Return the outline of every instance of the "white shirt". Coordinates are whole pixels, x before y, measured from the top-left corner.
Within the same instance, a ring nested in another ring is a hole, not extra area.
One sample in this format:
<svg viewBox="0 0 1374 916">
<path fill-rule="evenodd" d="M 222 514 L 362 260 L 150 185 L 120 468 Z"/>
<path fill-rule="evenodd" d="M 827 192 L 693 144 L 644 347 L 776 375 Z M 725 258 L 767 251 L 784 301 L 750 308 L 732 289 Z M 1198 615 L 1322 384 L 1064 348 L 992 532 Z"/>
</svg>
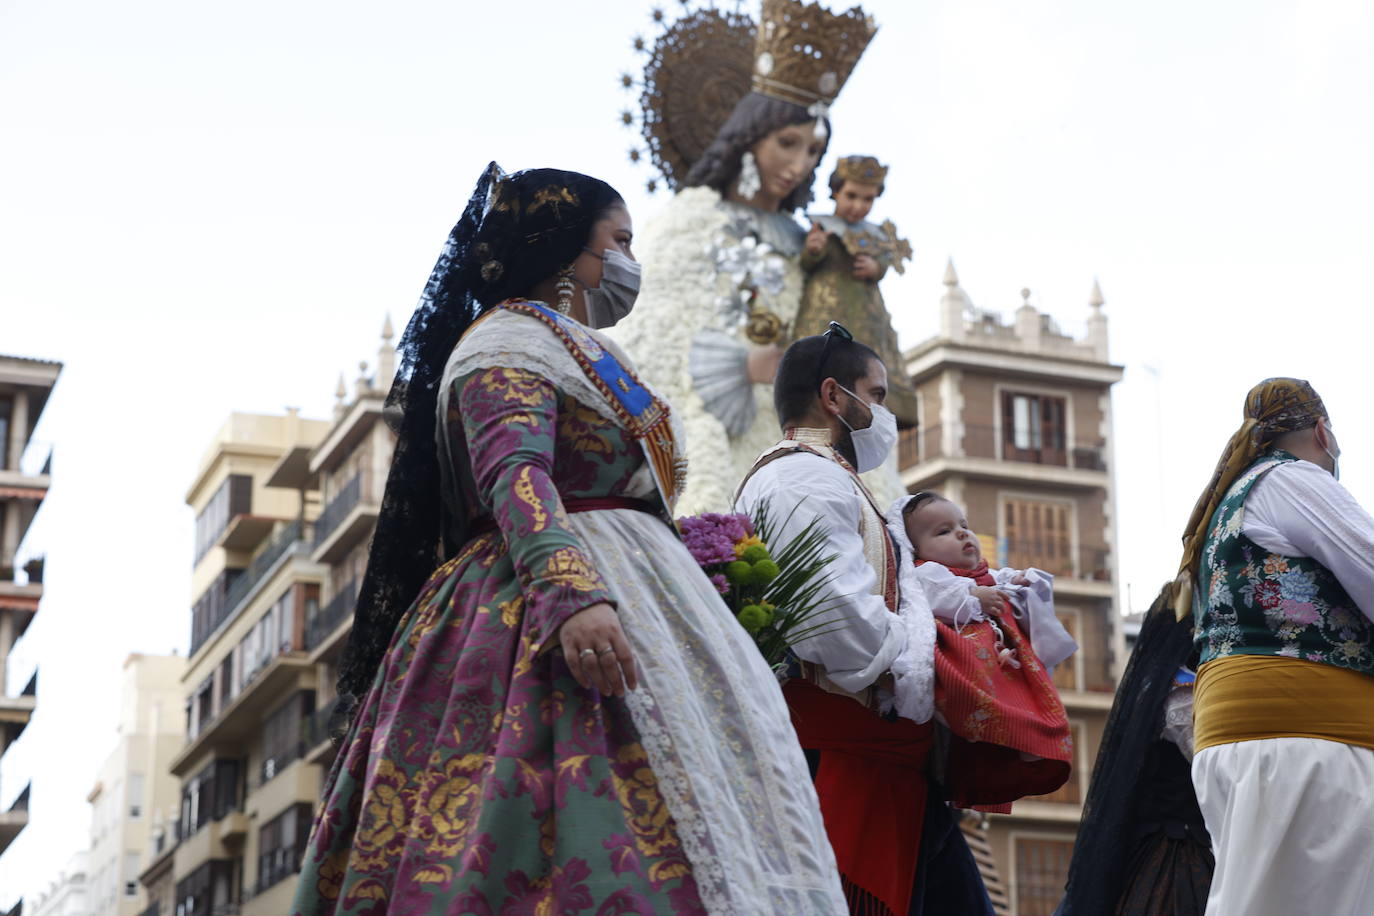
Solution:
<svg viewBox="0 0 1374 916">
<path fill-rule="evenodd" d="M 1264 549 L 1277 554 L 1314 559 L 1332 573 L 1365 615 L 1374 621 L 1374 519 L 1331 474 L 1314 463 L 1300 460 L 1284 463 L 1263 475 L 1245 499 L 1242 532 Z"/>
<path fill-rule="evenodd" d="M 792 649 L 800 658 L 823 667 L 828 678 L 844 690 L 856 693 L 868 687 L 892 666 L 893 661 L 907 646 L 907 634 L 901 618 L 888 610 L 882 596 L 874 593 L 878 577 L 866 558 L 860 529 L 863 498 L 856 490 L 853 475 L 832 460 L 807 452 L 798 452 L 773 460 L 756 471 L 745 485 L 736 504 L 737 511 L 753 514 L 761 502 L 768 501 L 770 517 L 778 524 L 776 538 L 783 542 L 793 539 L 817 519 L 829 540 L 828 550 L 837 556 L 829 568 L 832 576 L 824 595 L 833 607 L 817 618 L 816 623 L 837 622 L 831 631 L 800 642 Z"/>
</svg>

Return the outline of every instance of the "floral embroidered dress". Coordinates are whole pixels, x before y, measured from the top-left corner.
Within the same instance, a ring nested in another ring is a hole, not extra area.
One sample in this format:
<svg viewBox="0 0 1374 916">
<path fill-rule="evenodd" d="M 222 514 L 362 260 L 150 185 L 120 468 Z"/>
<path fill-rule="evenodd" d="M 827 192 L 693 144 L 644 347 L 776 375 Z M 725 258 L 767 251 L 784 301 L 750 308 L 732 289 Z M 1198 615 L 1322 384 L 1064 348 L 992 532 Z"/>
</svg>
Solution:
<svg viewBox="0 0 1374 916">
<path fill-rule="evenodd" d="M 831 913 L 845 908 L 808 773 L 773 675 L 669 526 L 657 514 L 628 508 L 569 511 L 603 498 L 660 499 L 642 451 L 553 329 L 525 314 L 500 307 L 465 336 L 446 369 L 438 426 L 448 506 L 478 506 L 476 535 L 436 570 L 404 618 L 327 781 L 324 808 L 306 854 L 293 914 L 426 914 Z M 640 687 L 618 700 L 578 686 L 557 647 L 557 628 L 575 612 L 603 600 L 614 604 L 640 670 Z M 616 350 L 604 337 L 577 327 L 586 347 Z"/>
</svg>

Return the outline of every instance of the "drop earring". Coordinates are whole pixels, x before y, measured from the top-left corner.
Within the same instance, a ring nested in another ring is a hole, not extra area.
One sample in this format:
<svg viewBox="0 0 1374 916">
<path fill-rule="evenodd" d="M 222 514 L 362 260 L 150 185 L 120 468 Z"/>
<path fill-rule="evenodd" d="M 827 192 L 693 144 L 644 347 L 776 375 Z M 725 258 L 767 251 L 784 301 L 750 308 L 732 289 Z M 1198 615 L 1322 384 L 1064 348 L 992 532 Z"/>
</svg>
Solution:
<svg viewBox="0 0 1374 916">
<path fill-rule="evenodd" d="M 755 157 L 751 150 L 746 150 L 741 157 L 740 170 L 737 185 L 737 194 L 744 200 L 750 200 L 761 190 L 761 178 Z"/>
<path fill-rule="evenodd" d="M 557 293 L 557 300 L 555 306 L 556 311 L 563 315 L 567 315 L 571 312 L 573 294 L 575 289 L 572 277 L 573 273 L 572 265 L 570 264 L 560 270 L 555 288 Z"/>
</svg>

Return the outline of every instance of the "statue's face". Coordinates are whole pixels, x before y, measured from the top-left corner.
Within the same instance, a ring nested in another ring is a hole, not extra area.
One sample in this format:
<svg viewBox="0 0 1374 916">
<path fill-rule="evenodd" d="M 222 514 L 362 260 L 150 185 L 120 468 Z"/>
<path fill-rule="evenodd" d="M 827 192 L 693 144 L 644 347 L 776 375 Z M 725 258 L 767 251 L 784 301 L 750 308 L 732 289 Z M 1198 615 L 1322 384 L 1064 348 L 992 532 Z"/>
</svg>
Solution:
<svg viewBox="0 0 1374 916">
<path fill-rule="evenodd" d="M 812 174 L 824 151 L 825 141 L 815 135 L 815 121 L 780 128 L 770 133 L 756 143 L 752 148 L 757 162 L 762 188 L 755 200 L 765 204 L 765 209 L 778 209 L 784 200 Z"/>
<path fill-rule="evenodd" d="M 878 185 L 853 181 L 847 179 L 833 195 L 836 205 L 835 215 L 847 222 L 856 223 L 866 219 L 872 208 L 878 193 Z"/>
</svg>

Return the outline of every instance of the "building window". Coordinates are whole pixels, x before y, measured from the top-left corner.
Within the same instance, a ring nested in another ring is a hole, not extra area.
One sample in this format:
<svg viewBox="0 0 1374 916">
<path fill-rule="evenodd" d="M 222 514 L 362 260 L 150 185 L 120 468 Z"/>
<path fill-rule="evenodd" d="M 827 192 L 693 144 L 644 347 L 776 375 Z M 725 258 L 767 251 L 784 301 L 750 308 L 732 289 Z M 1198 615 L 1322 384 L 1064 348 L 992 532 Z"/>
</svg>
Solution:
<svg viewBox="0 0 1374 916">
<path fill-rule="evenodd" d="M 231 610 L 227 600 L 230 587 L 245 570 L 234 568 L 226 568 L 211 584 L 193 604 L 192 617 L 191 653 L 194 654 L 200 647 L 222 624 Z"/>
<path fill-rule="evenodd" d="M 1017 913 L 1021 916 L 1052 916 L 1063 896 L 1073 847 L 1072 839 L 1059 839 L 1016 837 L 1015 842 L 1015 872 Z"/>
<path fill-rule="evenodd" d="M 297 873 L 312 820 L 311 806 L 307 803 L 297 803 L 260 829 L 257 893 L 261 893 L 281 881 Z"/>
<path fill-rule="evenodd" d="M 10 435 L 12 408 L 12 400 L 7 397 L 0 397 L 0 470 L 13 470 L 9 463 L 11 448 Z"/>
<path fill-rule="evenodd" d="M 1057 576 L 1074 576 L 1071 546 L 1071 503 L 1015 499 L 1005 499 L 1004 504 L 1004 528 L 1005 546 L 1004 565 L 1021 569 L 1036 567 Z"/>
<path fill-rule="evenodd" d="M 1053 674 L 1053 682 L 1058 690 L 1082 690 L 1077 672 L 1079 661 L 1078 652 L 1057 666 Z M 1080 635 L 1079 616 L 1078 611 L 1061 611 L 1055 614 L 1070 636 L 1079 644 L 1081 653 L 1082 647 Z"/>
<path fill-rule="evenodd" d="M 189 837 L 213 820 L 218 820 L 240 807 L 240 768 L 238 760 L 215 760 L 183 785 L 181 810 L 178 833 L 180 839 Z"/>
<path fill-rule="evenodd" d="M 252 475 L 236 475 L 228 476 L 197 517 L 195 524 L 195 563 L 199 562 L 219 538 L 234 518 L 251 513 Z"/>
<path fill-rule="evenodd" d="M 125 897 L 137 897 L 139 893 L 139 884 L 138 877 L 140 869 L 140 854 L 135 851 L 126 851 L 124 858 L 123 881 L 123 892 Z"/>
<path fill-rule="evenodd" d="M 264 724 L 263 741 L 263 759 L 261 777 L 263 783 L 268 782 L 288 764 L 297 759 L 303 754 L 303 727 L 305 720 L 314 710 L 314 691 L 300 691 L 267 718 Z"/>
<path fill-rule="evenodd" d="M 1002 434 L 1004 459 L 1062 466 L 1067 464 L 1066 438 L 1066 403 L 1064 398 L 1007 391 L 1002 394 Z"/>
<path fill-rule="evenodd" d="M 142 773 L 130 773 L 128 777 L 127 794 L 129 819 L 137 819 L 141 817 L 144 789 L 144 779 Z"/>
<path fill-rule="evenodd" d="M 209 916 L 237 911 L 236 907 L 237 901 L 233 892 L 237 860 L 211 860 L 193 871 L 176 885 L 176 916 Z"/>
</svg>

